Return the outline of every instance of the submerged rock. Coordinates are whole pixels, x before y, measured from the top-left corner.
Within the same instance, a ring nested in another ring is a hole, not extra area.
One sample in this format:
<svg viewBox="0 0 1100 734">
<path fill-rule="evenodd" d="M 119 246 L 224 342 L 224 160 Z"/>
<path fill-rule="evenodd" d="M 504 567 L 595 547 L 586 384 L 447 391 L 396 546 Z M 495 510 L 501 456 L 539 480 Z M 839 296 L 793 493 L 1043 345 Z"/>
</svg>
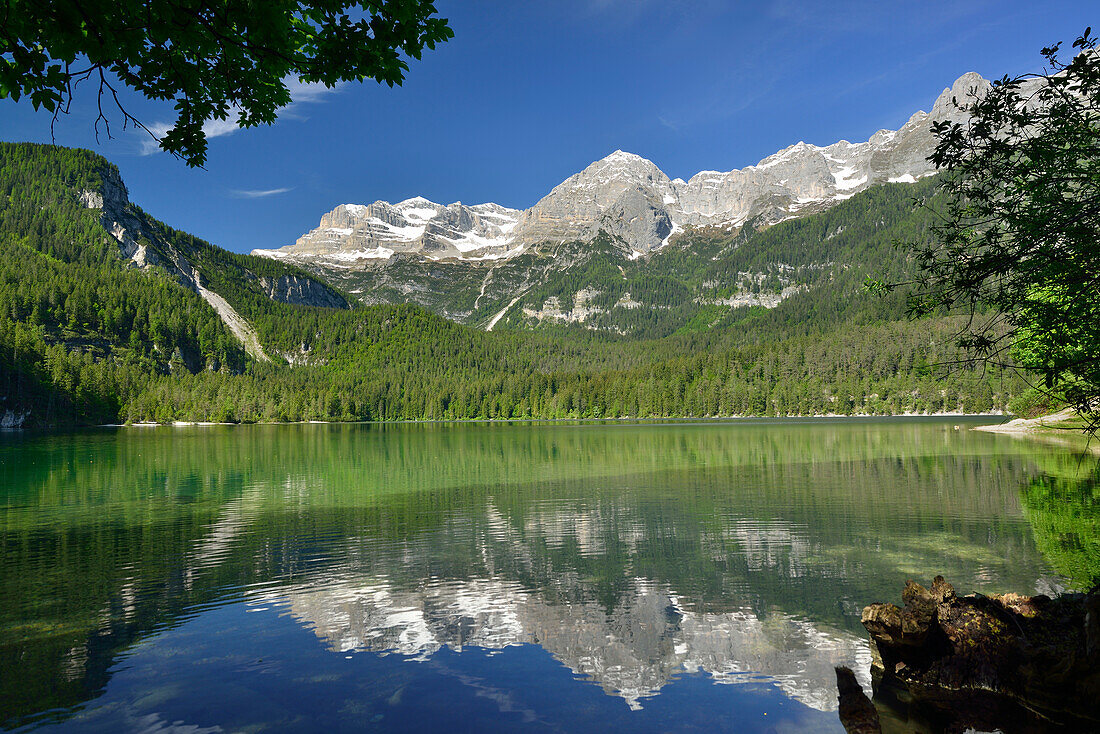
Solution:
<svg viewBox="0 0 1100 734">
<path fill-rule="evenodd" d="M 906 732 L 919 720 L 924 722 L 921 729 L 965 732 L 968 728 L 1014 732 L 1058 730 L 1100 732 L 1100 588 L 1089 594 L 1066 594 L 1054 599 L 1042 595 L 1031 597 L 1016 594 L 956 596 L 954 588 L 938 575 L 929 589 L 908 580 L 902 595 L 904 607 L 875 603 L 863 609 L 862 622 L 870 634 L 873 650 L 872 673 L 876 703 L 895 709 L 890 716 L 883 716 L 883 731 L 894 730 L 886 722 L 896 720 L 898 708 L 906 709 Z"/>
</svg>

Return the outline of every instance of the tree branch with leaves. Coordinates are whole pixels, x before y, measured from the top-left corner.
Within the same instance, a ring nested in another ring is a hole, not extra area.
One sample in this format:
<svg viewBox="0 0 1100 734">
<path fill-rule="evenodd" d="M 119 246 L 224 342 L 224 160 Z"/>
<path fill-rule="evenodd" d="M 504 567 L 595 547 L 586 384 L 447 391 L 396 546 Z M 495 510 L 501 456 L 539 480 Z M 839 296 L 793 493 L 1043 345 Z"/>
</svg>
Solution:
<svg viewBox="0 0 1100 734">
<path fill-rule="evenodd" d="M 287 79 L 333 87 L 339 82 L 372 79 L 391 86 L 403 83 L 409 58 L 420 59 L 425 48 L 430 49 L 454 36 L 446 20 L 438 17 L 433 2 L 422 0 L 379 0 L 357 3 L 334 0 L 57 0 L 48 2 L 0 0 L 0 98 L 28 99 L 35 109 L 43 108 L 57 115 L 68 113 L 77 85 L 90 79 L 97 87 L 96 133 L 112 134 L 104 103 L 117 109 L 125 127 L 135 125 L 157 138 L 161 148 L 182 158 L 189 166 L 202 166 L 208 155 L 203 123 L 235 117 L 240 128 L 272 123 L 291 100 Z M 160 138 L 126 110 L 120 100 L 116 81 L 148 98 L 173 102 L 177 117 L 173 126 Z"/>
<path fill-rule="evenodd" d="M 1090 28 L 1072 44 L 1079 51 L 1068 64 L 1059 60 L 1060 43 L 1041 51 L 1048 65 L 1045 73 L 1000 79 L 984 94 L 976 93 L 955 103 L 970 114 L 964 122 L 939 121 L 932 125 L 939 142 L 929 160 L 945 172 L 941 186 L 951 196 L 930 243 L 913 248 L 922 272 L 910 295 L 911 312 L 920 317 L 942 308 L 978 315 L 959 336 L 959 344 L 973 360 L 992 360 L 1008 353 L 1016 365 L 1039 375 L 1046 390 L 1063 395 L 1085 418 L 1090 432 L 1100 427 L 1100 55 Z"/>
</svg>

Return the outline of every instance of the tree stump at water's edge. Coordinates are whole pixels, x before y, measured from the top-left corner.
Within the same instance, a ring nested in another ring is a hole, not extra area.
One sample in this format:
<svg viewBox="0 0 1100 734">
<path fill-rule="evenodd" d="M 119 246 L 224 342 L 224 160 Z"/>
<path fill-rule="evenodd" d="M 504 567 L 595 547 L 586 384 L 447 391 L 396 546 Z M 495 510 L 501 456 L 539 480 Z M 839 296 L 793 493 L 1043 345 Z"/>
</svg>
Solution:
<svg viewBox="0 0 1100 734">
<path fill-rule="evenodd" d="M 938 722 L 946 729 L 962 731 L 969 727 L 1008 732 L 1042 731 L 1062 725 L 1077 731 L 1100 731 L 1100 588 L 1088 594 L 1066 594 L 1056 598 L 1013 594 L 956 596 L 954 588 L 938 575 L 929 589 L 908 580 L 902 595 L 904 607 L 875 603 L 863 609 L 862 622 L 870 634 L 873 654 L 872 671 L 876 701 L 894 698 L 922 711 L 919 717 Z"/>
</svg>

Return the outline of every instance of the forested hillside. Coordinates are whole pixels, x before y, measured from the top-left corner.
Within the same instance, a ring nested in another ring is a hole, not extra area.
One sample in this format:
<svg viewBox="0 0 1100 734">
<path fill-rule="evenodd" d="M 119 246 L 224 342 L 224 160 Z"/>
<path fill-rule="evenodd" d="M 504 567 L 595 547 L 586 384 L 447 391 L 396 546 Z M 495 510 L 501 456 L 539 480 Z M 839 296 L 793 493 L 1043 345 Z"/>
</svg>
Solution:
<svg viewBox="0 0 1100 734">
<path fill-rule="evenodd" d="M 161 224 L 127 202 L 115 167 L 92 153 L 47 146 L 2 144 L 0 153 L 0 414 L 8 423 L 39 426 L 131 421 L 383 420 L 509 418 L 691 417 L 1000 410 L 1026 387 L 1019 377 L 999 371 L 948 371 L 936 365 L 952 360 L 955 322 L 947 318 L 907 319 L 902 296 L 873 297 L 860 285 L 867 274 L 904 275 L 910 265 L 892 240 L 922 235 L 928 215 L 912 199 L 932 195 L 933 183 L 877 187 L 825 212 L 756 232 L 689 234 L 656 256 L 661 274 L 633 272 L 613 260 L 607 237 L 580 253 L 583 267 L 561 279 L 531 285 L 531 306 L 587 288 L 618 304 L 626 294 L 651 306 L 607 310 L 624 320 L 596 321 L 597 330 L 566 325 L 532 332 L 519 304 L 492 333 L 457 324 L 414 305 L 351 307 L 339 292 L 290 265 L 225 251 Z M 768 293 L 785 296 L 773 309 L 747 303 Z M 257 341 L 246 351 L 240 330 Z"/>
</svg>

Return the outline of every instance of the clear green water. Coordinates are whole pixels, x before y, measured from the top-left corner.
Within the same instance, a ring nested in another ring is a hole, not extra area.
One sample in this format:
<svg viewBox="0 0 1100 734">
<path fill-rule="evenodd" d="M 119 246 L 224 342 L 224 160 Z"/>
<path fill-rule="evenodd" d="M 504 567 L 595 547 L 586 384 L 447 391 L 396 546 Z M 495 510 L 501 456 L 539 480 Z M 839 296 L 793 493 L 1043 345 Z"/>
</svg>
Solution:
<svg viewBox="0 0 1100 734">
<path fill-rule="evenodd" d="M 105 429 L 71 434 L 0 436 L 0 721 L 7 728 L 89 731 L 638 731 L 839 731 L 832 666 L 845 663 L 866 671 L 869 655 L 858 612 L 871 601 L 896 600 L 905 579 L 944 574 L 961 591 L 1052 591 L 1084 583 L 1100 566 L 1100 500 L 1093 465 L 1074 448 L 959 430 L 959 419 L 631 425 L 321 425 Z"/>
</svg>

